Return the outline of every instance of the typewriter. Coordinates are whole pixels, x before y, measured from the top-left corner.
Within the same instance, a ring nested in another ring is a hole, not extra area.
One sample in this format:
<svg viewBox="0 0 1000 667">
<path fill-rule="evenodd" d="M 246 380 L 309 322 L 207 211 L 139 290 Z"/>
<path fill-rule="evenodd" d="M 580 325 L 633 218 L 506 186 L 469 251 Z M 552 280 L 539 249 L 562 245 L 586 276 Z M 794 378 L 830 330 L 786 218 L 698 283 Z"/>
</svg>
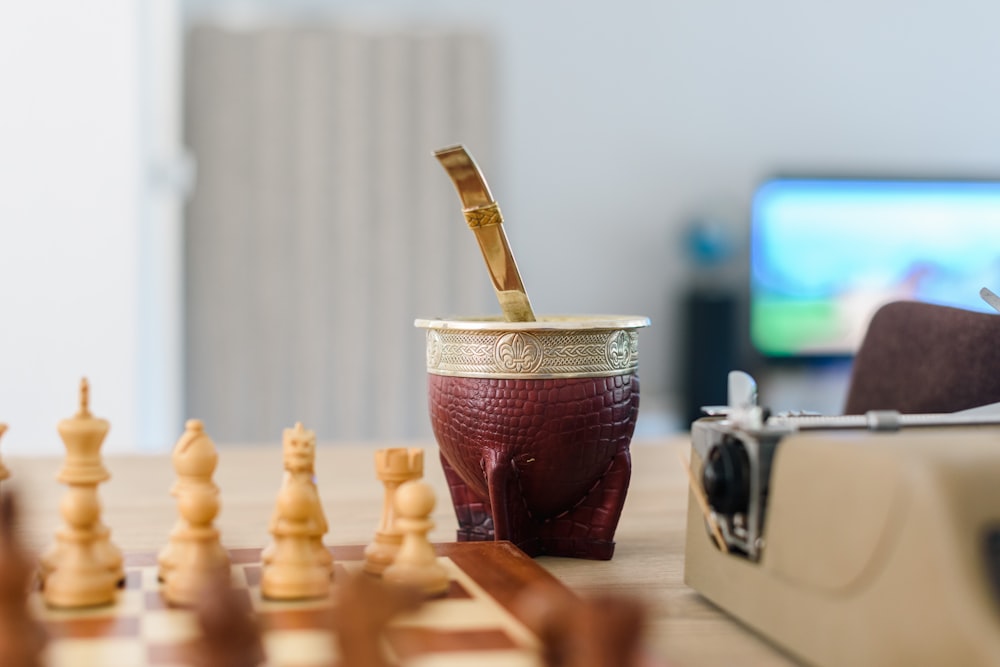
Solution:
<svg viewBox="0 0 1000 667">
<path fill-rule="evenodd" d="M 771 414 L 758 404 L 756 384 L 751 376 L 736 370 L 729 375 L 729 406 L 706 409 L 708 416 L 693 422 L 684 581 L 714 603 L 803 662 L 816 665 L 1000 665 L 1000 405 L 947 414 L 901 414 L 890 411 L 835 417 L 807 414 Z"/>
</svg>

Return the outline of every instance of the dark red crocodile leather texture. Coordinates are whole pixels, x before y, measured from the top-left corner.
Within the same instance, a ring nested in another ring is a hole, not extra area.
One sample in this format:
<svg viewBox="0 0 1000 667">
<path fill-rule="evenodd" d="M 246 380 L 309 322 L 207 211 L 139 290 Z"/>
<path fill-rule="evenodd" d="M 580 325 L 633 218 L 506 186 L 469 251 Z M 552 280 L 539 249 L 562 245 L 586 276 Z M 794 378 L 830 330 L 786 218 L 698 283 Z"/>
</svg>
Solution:
<svg viewBox="0 0 1000 667">
<path fill-rule="evenodd" d="M 614 553 L 614 534 L 626 496 L 631 470 L 629 447 L 639 407 L 639 380 L 634 374 L 599 378 L 538 379 L 487 379 L 429 375 L 428 385 L 431 420 L 459 524 L 458 540 L 511 540 L 532 556 L 543 554 L 608 560 Z"/>
</svg>

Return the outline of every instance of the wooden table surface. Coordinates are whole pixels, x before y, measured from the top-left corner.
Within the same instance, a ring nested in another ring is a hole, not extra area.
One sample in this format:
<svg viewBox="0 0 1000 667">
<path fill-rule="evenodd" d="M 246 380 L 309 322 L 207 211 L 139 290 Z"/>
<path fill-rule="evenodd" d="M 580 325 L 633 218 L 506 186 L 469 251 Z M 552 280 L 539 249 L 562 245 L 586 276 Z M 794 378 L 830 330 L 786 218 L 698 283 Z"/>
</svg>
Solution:
<svg viewBox="0 0 1000 667">
<path fill-rule="evenodd" d="M 578 592 L 609 591 L 639 596 L 647 601 L 652 613 L 647 641 L 652 652 L 678 666 L 771 666 L 795 664 L 792 660 L 731 619 L 683 583 L 687 480 L 677 456 L 689 447 L 687 437 L 632 443 L 633 474 L 627 502 L 616 535 L 617 549 L 611 562 L 541 557 L 537 561 Z M 113 477 L 100 487 L 104 521 L 111 528 L 113 541 L 126 551 L 157 550 L 163 545 L 177 517 L 173 499 L 168 493 L 175 475 L 168 455 L 107 456 L 105 462 Z M 265 446 L 219 446 L 220 461 L 215 479 L 221 490 L 222 509 L 217 523 L 226 547 L 260 547 L 269 540 L 267 526 L 282 479 L 281 443 Z M 366 544 L 371 540 L 382 509 L 382 485 L 374 478 L 373 444 L 331 444 L 318 447 L 316 464 L 317 480 L 330 527 L 326 544 Z M 26 508 L 22 528 L 29 544 L 37 550 L 49 545 L 61 520 L 57 509 L 65 489 L 54 480 L 62 459 L 9 457 L 3 459 L 13 475 L 4 488 L 18 488 Z M 432 541 L 454 541 L 456 524 L 434 444 L 416 443 L 426 449 L 425 477 L 439 492 Z M 380 446 L 415 446 L 411 443 L 386 443 Z"/>
</svg>

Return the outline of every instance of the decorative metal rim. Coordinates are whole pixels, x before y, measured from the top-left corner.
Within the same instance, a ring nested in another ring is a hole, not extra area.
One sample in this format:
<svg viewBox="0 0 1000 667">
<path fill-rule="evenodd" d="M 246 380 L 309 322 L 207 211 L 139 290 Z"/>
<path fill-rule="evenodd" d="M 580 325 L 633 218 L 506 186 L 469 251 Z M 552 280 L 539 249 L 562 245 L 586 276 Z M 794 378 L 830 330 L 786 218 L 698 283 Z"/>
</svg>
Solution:
<svg viewBox="0 0 1000 667">
<path fill-rule="evenodd" d="M 612 320 L 602 319 L 602 326 L 593 326 L 593 317 L 572 321 L 566 320 L 567 327 L 543 326 L 551 321 L 542 321 L 543 327 L 508 327 L 506 322 L 474 320 L 476 324 L 490 325 L 480 327 L 462 326 L 465 321 L 451 320 L 446 322 L 449 326 L 427 326 L 426 337 L 427 372 L 436 375 L 500 379 L 606 377 L 636 373 L 638 365 L 638 329 L 645 318 L 620 318 L 614 321 L 619 327 L 604 326 Z M 623 326 L 640 320 L 639 326 Z"/>
<path fill-rule="evenodd" d="M 651 323 L 649 317 L 630 315 L 542 315 L 532 322 L 507 322 L 500 316 L 456 316 L 441 318 L 416 319 L 414 325 L 419 328 L 449 330 L 484 331 L 513 331 L 629 329 L 649 327 Z"/>
</svg>

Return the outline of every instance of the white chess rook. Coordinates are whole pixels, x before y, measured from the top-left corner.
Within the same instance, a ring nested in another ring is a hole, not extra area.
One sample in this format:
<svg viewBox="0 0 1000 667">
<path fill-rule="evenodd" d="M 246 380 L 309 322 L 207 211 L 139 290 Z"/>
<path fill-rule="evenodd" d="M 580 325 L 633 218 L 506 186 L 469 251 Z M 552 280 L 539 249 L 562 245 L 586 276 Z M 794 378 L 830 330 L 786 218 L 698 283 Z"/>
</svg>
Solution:
<svg viewBox="0 0 1000 667">
<path fill-rule="evenodd" d="M 402 542 L 402 534 L 395 525 L 395 494 L 400 485 L 405 482 L 421 478 L 423 474 L 423 450 L 419 448 L 389 448 L 375 451 L 375 462 L 376 476 L 384 484 L 384 495 L 381 519 L 373 541 L 366 547 L 364 569 L 368 574 L 379 575 L 394 561 Z"/>
</svg>

